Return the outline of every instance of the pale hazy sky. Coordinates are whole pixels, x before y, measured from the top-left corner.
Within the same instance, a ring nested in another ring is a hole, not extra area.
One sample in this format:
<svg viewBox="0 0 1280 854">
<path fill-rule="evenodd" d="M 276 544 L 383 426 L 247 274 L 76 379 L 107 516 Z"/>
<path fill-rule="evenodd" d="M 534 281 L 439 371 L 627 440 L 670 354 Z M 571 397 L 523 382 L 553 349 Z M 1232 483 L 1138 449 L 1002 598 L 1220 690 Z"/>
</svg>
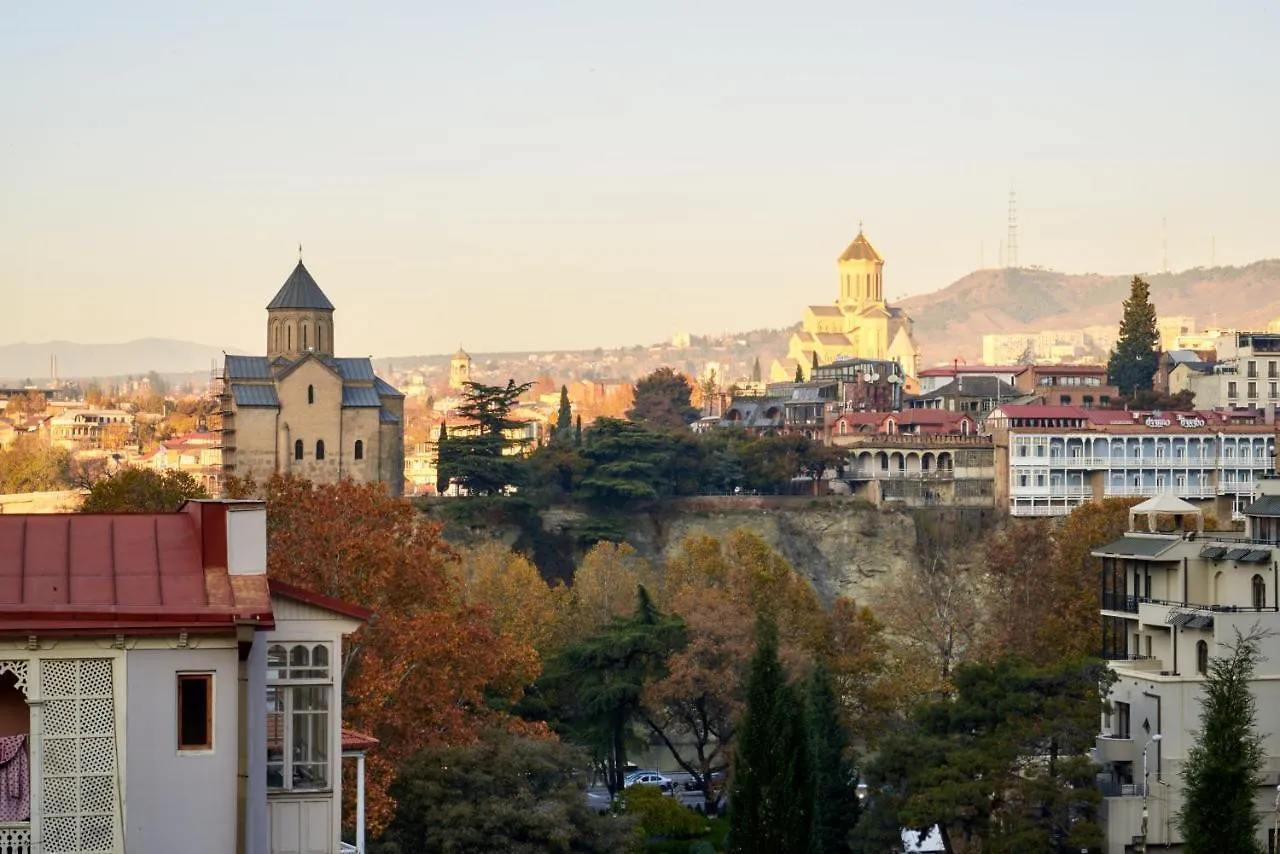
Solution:
<svg viewBox="0 0 1280 854">
<path fill-rule="evenodd" d="M 1021 262 L 1076 272 L 1131 273 L 1160 267 L 1161 218 L 1166 216 L 1171 267 L 1208 265 L 1213 236 L 1219 264 L 1280 256 L 1280 7 L 1274 2 L 777 2 L 686 0 L 547 2 L 146 2 L 0 3 L 0 343 L 64 338 L 93 343 L 159 335 L 261 351 L 266 304 L 304 250 L 307 265 L 337 307 L 337 348 L 348 355 L 606 346 L 657 341 L 680 329 L 701 333 L 793 324 L 804 304 L 835 299 L 835 258 L 865 219 L 867 235 L 886 258 L 885 289 L 890 298 L 939 288 L 998 255 L 1009 187 L 1019 191 Z"/>
</svg>

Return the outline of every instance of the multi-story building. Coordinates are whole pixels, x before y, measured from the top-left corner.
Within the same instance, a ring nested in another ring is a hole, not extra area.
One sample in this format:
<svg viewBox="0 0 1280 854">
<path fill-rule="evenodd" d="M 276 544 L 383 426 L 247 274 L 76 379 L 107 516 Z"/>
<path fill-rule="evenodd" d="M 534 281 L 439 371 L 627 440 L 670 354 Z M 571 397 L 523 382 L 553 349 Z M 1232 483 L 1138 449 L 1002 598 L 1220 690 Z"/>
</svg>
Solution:
<svg viewBox="0 0 1280 854">
<path fill-rule="evenodd" d="M 333 483 L 347 477 L 360 482 L 383 482 L 391 495 L 403 494 L 403 394 L 374 374 L 371 358 L 334 358 L 334 307 L 300 261 L 267 308 L 267 356 L 226 356 L 222 402 L 222 445 L 224 474 L 261 481 L 276 473 L 292 473 L 320 483 Z"/>
<path fill-rule="evenodd" d="M 1038 396 L 1045 405 L 1107 408 L 1119 394 L 1118 388 L 1107 381 L 1107 368 L 1103 366 L 1050 364 L 1026 366 L 1015 378 L 1014 384 L 1022 394 Z"/>
<path fill-rule="evenodd" d="M 901 408 L 906 377 L 898 361 L 843 358 L 811 369 L 810 381 L 836 380 L 839 384 L 837 398 L 845 410 L 895 411 Z"/>
<path fill-rule="evenodd" d="M 1275 426 L 1243 418 L 1237 413 L 1214 411 L 1155 413 L 1029 405 L 1000 407 L 992 411 L 985 424 L 996 446 L 996 501 L 1014 516 L 1065 516 L 1082 503 L 1104 497 L 1147 497 L 1170 493 L 1187 500 L 1220 519 L 1240 519 L 1243 507 L 1251 502 L 1260 477 L 1275 468 Z"/>
<path fill-rule="evenodd" d="M 50 441 L 54 446 L 72 450 L 100 450 L 106 445 L 121 445 L 133 430 L 134 416 L 125 410 L 110 409 L 75 409 L 65 411 L 51 418 L 48 423 Z M 113 430 L 118 434 L 114 438 L 110 435 Z"/>
<path fill-rule="evenodd" d="M 832 444 L 847 450 L 846 479 L 853 494 L 877 505 L 888 504 L 911 507 L 931 506 L 994 507 L 994 455 L 991 438 L 965 434 L 870 432 L 849 432 L 842 434 L 836 429 L 831 438 Z M 914 414 L 905 412 L 887 416 Z"/>
<path fill-rule="evenodd" d="M 132 466 L 152 469 L 159 472 L 170 471 L 183 471 L 193 476 L 210 495 L 218 495 L 221 489 L 222 451 L 218 434 L 210 432 L 195 432 L 160 441 L 156 449 L 132 461 Z"/>
<path fill-rule="evenodd" d="M 1244 509 L 1245 530 L 1242 534 L 1206 533 L 1198 509 L 1168 494 L 1138 505 L 1131 513 L 1131 532 L 1093 552 L 1102 562 L 1102 643 L 1116 680 L 1111 688 L 1093 758 L 1103 767 L 1099 779 L 1104 796 L 1101 814 L 1106 835 L 1105 854 L 1122 854 L 1137 850 L 1183 850 L 1176 818 L 1184 803 L 1182 772 L 1198 728 L 1202 687 L 1211 656 L 1222 654 L 1225 645 L 1256 627 L 1271 633 L 1261 641 L 1261 660 L 1250 687 L 1260 710 L 1269 715 L 1280 701 L 1280 479 L 1263 479 L 1258 500 Z M 1255 796 L 1255 811 L 1261 818 L 1258 845 L 1276 852 L 1276 786 L 1280 779 L 1280 735 L 1266 718 L 1259 721 L 1266 758 Z M 1161 518 L 1174 517 L 1178 531 L 1154 534 Z"/>
<path fill-rule="evenodd" d="M 1280 405 L 1280 333 L 1234 332 L 1221 335 L 1217 343 L 1217 360 L 1210 371 L 1190 373 L 1185 380 L 1187 386 L 1195 395 L 1195 405 L 1199 407 L 1260 407 Z"/>
</svg>

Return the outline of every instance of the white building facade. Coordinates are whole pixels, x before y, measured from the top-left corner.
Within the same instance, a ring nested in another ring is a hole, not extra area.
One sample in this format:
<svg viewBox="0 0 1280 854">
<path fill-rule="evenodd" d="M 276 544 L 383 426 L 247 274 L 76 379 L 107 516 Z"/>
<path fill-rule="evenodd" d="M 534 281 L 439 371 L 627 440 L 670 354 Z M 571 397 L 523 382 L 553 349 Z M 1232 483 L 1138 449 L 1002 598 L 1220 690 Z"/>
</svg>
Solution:
<svg viewBox="0 0 1280 854">
<path fill-rule="evenodd" d="M 1254 629 L 1280 631 L 1280 479 L 1263 480 L 1260 498 L 1245 510 L 1246 532 L 1237 535 L 1200 532 L 1195 509 L 1168 496 L 1148 502 L 1151 514 L 1182 516 L 1184 530 L 1169 534 L 1152 534 L 1145 524 L 1093 553 L 1102 560 L 1102 636 L 1104 657 L 1110 660 L 1116 679 L 1108 698 L 1094 757 L 1100 764 L 1106 854 L 1137 851 L 1144 842 L 1150 850 L 1182 851 L 1177 817 L 1184 803 L 1181 774 L 1200 722 L 1202 687 L 1210 657 L 1224 654 L 1224 645 Z M 1258 841 L 1265 851 L 1275 851 L 1277 785 L 1280 781 L 1280 732 L 1273 711 L 1280 706 L 1280 634 L 1262 640 L 1262 660 L 1251 686 L 1257 701 L 1267 757 L 1254 801 L 1261 828 Z"/>
<path fill-rule="evenodd" d="M 1013 424 L 996 435 L 998 474 L 1004 481 L 1002 493 L 1010 513 L 1016 516 L 1063 516 L 1087 501 L 1112 497 L 1149 497 L 1170 493 L 1193 503 L 1222 521 L 1242 519 L 1243 509 L 1253 500 L 1260 478 L 1275 470 L 1275 425 L 1232 422 L 1217 412 L 1136 413 L 1081 409 L 1073 418 L 1042 419 L 1056 424 Z M 1016 415 L 1017 407 L 1008 407 L 992 415 Z M 1028 409 L 1070 409 L 1066 407 L 1024 407 Z"/>
</svg>

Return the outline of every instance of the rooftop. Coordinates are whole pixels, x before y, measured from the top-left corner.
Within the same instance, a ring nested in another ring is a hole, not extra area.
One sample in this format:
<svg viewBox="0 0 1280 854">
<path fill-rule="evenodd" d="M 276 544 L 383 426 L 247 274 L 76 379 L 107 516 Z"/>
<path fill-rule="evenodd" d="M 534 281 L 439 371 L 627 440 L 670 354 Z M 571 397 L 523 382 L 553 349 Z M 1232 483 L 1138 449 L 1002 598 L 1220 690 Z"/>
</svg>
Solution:
<svg viewBox="0 0 1280 854">
<path fill-rule="evenodd" d="M 230 631 L 243 620 L 271 627 L 272 614 L 265 573 L 231 575 L 227 567 L 226 514 L 243 508 L 262 512 L 260 502 L 188 502 L 179 512 L 156 514 L 69 514 L 0 516 L 0 634 L 106 634 L 170 631 Z"/>
<path fill-rule="evenodd" d="M 853 261 L 851 260 L 883 262 L 883 260 L 865 237 L 860 227 L 858 234 L 840 256 L 838 261 Z"/>
<path fill-rule="evenodd" d="M 334 307 L 307 270 L 300 259 L 298 264 L 267 307 L 268 310 L 283 309 L 304 309 L 334 311 Z"/>
</svg>

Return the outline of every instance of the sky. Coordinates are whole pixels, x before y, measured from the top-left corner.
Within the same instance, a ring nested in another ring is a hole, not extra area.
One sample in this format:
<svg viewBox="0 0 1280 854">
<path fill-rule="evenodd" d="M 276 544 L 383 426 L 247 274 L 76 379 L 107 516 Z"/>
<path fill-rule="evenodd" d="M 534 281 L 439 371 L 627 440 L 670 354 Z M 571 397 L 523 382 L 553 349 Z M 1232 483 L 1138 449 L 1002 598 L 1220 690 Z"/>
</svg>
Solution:
<svg viewBox="0 0 1280 854">
<path fill-rule="evenodd" d="M 0 4 L 0 343 L 65 339 L 91 344 L 161 336 L 262 352 L 265 348 L 265 306 L 293 268 L 301 244 L 306 265 L 336 306 L 336 344 L 346 356 L 606 347 L 796 323 L 804 305 L 836 299 L 836 259 L 860 225 L 884 258 L 888 299 L 939 289 L 982 265 L 999 266 L 1010 189 L 1017 190 L 1019 263 L 1067 271 L 1127 274 L 1160 269 L 1165 238 L 1171 269 L 1280 257 L 1280 4 L 1160 2 L 773 2 L 702 0 L 542 2 L 55 2 Z"/>
</svg>

